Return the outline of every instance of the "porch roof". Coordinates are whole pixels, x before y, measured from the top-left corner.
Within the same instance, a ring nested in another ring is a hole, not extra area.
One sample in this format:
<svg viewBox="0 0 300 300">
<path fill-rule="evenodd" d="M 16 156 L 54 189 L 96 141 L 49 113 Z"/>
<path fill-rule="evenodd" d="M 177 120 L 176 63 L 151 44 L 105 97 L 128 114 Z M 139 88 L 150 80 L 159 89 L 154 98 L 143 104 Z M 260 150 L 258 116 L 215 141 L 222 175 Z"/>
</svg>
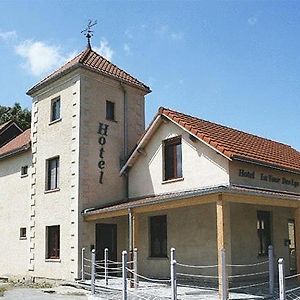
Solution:
<svg viewBox="0 0 300 300">
<path fill-rule="evenodd" d="M 283 206 L 292 207 L 300 207 L 300 194 L 256 188 L 246 186 L 232 185 L 230 186 L 216 186 L 199 189 L 188 190 L 162 194 L 124 200 L 118 201 L 105 206 L 84 209 L 82 212 L 83 217 L 89 219 L 93 219 L 97 216 L 104 215 L 115 212 L 119 212 L 119 216 L 128 214 L 128 209 L 135 209 L 139 208 L 165 204 L 170 204 L 171 207 L 173 203 L 181 201 L 182 204 L 179 206 L 173 206 L 173 208 L 205 203 L 217 201 L 218 197 L 210 198 L 211 201 L 200 201 L 196 202 L 192 199 L 207 196 L 223 194 L 226 195 L 226 200 L 236 202 L 235 199 L 230 197 L 231 195 L 235 195 L 235 197 L 242 196 L 247 196 L 260 197 L 264 199 L 268 198 L 274 202 L 273 205 Z M 164 205 L 160 209 L 168 209 L 168 206 Z M 245 203 L 252 203 L 251 200 L 246 201 Z M 257 204 L 254 200 L 252 204 Z M 275 203 L 274 200 L 278 200 Z M 184 205 L 182 202 L 184 200 Z"/>
</svg>

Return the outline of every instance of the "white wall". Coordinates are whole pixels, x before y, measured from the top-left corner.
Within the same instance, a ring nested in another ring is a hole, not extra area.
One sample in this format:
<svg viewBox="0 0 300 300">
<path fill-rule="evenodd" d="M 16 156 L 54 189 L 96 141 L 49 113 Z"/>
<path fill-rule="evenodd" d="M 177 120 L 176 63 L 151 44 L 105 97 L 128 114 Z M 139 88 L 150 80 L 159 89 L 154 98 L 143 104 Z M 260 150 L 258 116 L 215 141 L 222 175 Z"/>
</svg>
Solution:
<svg viewBox="0 0 300 300">
<path fill-rule="evenodd" d="M 27 275 L 28 268 L 29 246 L 29 203 L 30 181 L 32 159 L 30 150 L 2 160 L 0 160 L 0 225 L 1 230 L 0 251 L 1 255 L 0 262 L 0 276 L 12 276 L 22 277 Z M 20 239 L 20 227 L 26 227 L 27 237 L 26 239 Z M 28 176 L 24 177 L 21 177 L 21 167 L 28 165 Z"/>
<path fill-rule="evenodd" d="M 223 157 L 200 141 L 192 142 L 189 138 L 189 134 L 184 131 L 179 127 L 171 122 L 162 125 L 157 130 L 145 148 L 146 156 L 141 154 L 135 162 L 129 172 L 129 191 L 130 197 L 135 197 L 185 190 L 201 188 L 210 186 L 225 185 L 229 185 L 229 168 L 227 159 Z M 163 140 L 180 135 L 182 136 L 182 164 L 183 180 L 172 182 L 163 182 Z"/>
</svg>

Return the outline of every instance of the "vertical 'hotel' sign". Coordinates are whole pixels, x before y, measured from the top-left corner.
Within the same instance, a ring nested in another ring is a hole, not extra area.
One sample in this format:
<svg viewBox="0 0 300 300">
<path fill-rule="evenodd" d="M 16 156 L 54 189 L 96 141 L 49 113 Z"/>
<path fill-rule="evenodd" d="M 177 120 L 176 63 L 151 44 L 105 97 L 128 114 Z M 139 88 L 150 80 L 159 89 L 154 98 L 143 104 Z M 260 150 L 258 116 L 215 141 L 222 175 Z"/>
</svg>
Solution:
<svg viewBox="0 0 300 300">
<path fill-rule="evenodd" d="M 109 125 L 101 123 L 99 123 L 99 127 L 98 131 L 99 137 L 98 142 L 100 146 L 99 155 L 100 160 L 98 163 L 98 168 L 100 169 L 99 182 L 101 184 L 103 184 L 103 179 L 105 166 L 104 153 L 104 146 L 106 143 L 106 139 Z"/>
</svg>

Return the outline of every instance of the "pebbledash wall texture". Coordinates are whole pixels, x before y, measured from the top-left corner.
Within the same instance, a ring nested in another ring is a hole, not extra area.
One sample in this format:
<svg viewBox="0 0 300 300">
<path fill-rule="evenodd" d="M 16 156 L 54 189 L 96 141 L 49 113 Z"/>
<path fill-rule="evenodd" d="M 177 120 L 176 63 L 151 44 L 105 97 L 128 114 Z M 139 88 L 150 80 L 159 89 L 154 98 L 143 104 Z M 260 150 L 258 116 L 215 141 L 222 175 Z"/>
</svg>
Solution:
<svg viewBox="0 0 300 300">
<path fill-rule="evenodd" d="M 264 259 L 258 249 L 262 246 L 258 236 L 257 218 L 259 210 L 272 214 L 271 241 L 277 257 L 285 257 L 287 271 L 292 269 L 290 247 L 286 241 L 292 238 L 289 234 L 287 223 L 293 220 L 296 228 L 300 227 L 300 153 L 288 146 L 195 118 L 170 110 L 161 108 L 145 132 L 145 96 L 151 92 L 149 87 L 108 61 L 88 47 L 76 57 L 33 87 L 27 92 L 32 98 L 32 120 L 31 129 L 23 132 L 16 124 L 10 123 L 0 127 L 0 137 L 5 140 L 0 149 L 0 225 L 3 229 L 1 243 L 0 276 L 33 277 L 72 280 L 79 278 L 81 266 L 81 248 L 85 248 L 88 256 L 91 249 L 102 245 L 106 243 L 97 231 L 97 224 L 116 225 L 116 256 L 120 259 L 121 250 L 139 247 L 139 273 L 166 278 L 169 274 L 169 258 L 165 255 L 153 257 L 150 253 L 153 249 L 150 224 L 151 216 L 166 216 L 167 231 L 166 240 L 159 241 L 161 249 L 175 247 L 178 259 L 191 264 L 214 264 L 218 262 L 218 254 L 221 247 L 226 247 L 228 263 L 250 263 Z M 224 203 L 224 237 L 220 239 L 220 225 L 218 207 Z M 177 147 L 170 152 L 166 151 L 167 142 Z M 172 166 L 167 170 L 167 155 L 172 157 Z M 166 179 L 166 172 L 173 173 Z M 128 222 L 133 215 L 135 222 Z"/>
</svg>

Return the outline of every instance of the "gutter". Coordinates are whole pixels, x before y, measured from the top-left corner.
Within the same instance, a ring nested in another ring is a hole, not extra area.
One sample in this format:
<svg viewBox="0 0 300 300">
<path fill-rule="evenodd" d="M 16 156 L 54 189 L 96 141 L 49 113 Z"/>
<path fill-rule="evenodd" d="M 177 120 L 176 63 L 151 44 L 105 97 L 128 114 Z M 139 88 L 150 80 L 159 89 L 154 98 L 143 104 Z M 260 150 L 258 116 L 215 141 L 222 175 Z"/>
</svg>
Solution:
<svg viewBox="0 0 300 300">
<path fill-rule="evenodd" d="M 5 153 L 1 155 L 0 156 L 0 160 L 11 157 L 12 156 L 26 151 L 30 149 L 31 148 L 31 144 L 30 143 L 17 149 L 15 149 L 11 151 Z"/>
</svg>

